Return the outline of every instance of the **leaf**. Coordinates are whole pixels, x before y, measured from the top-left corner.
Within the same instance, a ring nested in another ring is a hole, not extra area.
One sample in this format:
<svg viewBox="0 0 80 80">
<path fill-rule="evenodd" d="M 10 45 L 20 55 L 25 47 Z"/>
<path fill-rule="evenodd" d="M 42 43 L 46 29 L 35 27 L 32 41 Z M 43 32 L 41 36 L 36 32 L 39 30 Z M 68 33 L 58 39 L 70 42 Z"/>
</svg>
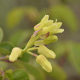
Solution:
<svg viewBox="0 0 80 80">
<path fill-rule="evenodd" d="M 50 73 L 47 74 L 53 78 L 53 80 L 66 80 L 67 77 L 66 74 L 62 68 L 58 65 L 54 63 L 52 66 L 53 66 L 53 71 Z"/>
<path fill-rule="evenodd" d="M 10 42 L 11 42 L 15 45 L 17 46 L 18 45 L 25 41 L 30 35 L 30 32 L 29 31 L 19 30 L 19 31 L 13 34 L 10 38 Z"/>
<path fill-rule="evenodd" d="M 0 43 L 2 41 L 3 37 L 3 31 L 0 27 Z"/>
<path fill-rule="evenodd" d="M 73 31 L 77 30 L 78 26 L 78 23 L 75 15 L 73 11 L 68 7 L 64 5 L 57 5 L 59 6 L 52 7 L 49 11 L 52 18 L 54 18 L 54 20 L 57 19 L 61 21 L 62 19 L 63 23 L 66 23 L 67 24 L 67 28 L 68 26 L 70 30 Z"/>
<path fill-rule="evenodd" d="M 8 26 L 8 27 L 12 28 L 17 26 L 20 22 L 22 18 L 24 18 L 25 15 L 30 21 L 31 19 L 31 22 L 35 22 L 37 19 L 38 14 L 39 16 L 38 10 L 34 7 L 30 7 L 32 6 L 28 7 L 22 7 L 13 9 L 10 13 L 9 11 L 6 21 L 6 22 Z"/>
<path fill-rule="evenodd" d="M 29 80 L 29 76 L 28 75 L 25 71 L 26 70 L 20 69 L 18 70 L 16 70 L 13 74 L 13 80 Z"/>
<path fill-rule="evenodd" d="M 11 51 L 13 47 L 13 45 L 11 43 L 7 42 L 4 42 L 0 43 L 0 53 L 7 54 L 9 54 Z"/>
<path fill-rule="evenodd" d="M 16 8 L 14 9 L 10 12 L 8 14 L 6 22 L 7 20 L 7 23 L 8 27 L 12 28 L 17 26 L 20 22 L 24 14 L 24 9 L 22 8 Z"/>
<path fill-rule="evenodd" d="M 6 62 L 2 61 L 0 61 L 0 69 L 5 70 L 8 66 L 8 64 Z"/>
<path fill-rule="evenodd" d="M 13 72 L 10 68 L 9 70 L 6 70 L 5 75 L 7 79 L 8 77 L 8 80 L 13 80 Z"/>
<path fill-rule="evenodd" d="M 28 64 L 24 64 L 25 67 L 27 71 L 35 77 L 35 80 L 45 80 L 45 76 L 44 73 L 37 68 L 32 65 Z"/>
<path fill-rule="evenodd" d="M 2 76 L 0 74 L 0 80 L 2 80 Z"/>
<path fill-rule="evenodd" d="M 79 72 L 80 74 L 80 43 L 68 43 L 69 56 L 69 60 L 74 67 L 76 68 L 77 72 Z"/>
<path fill-rule="evenodd" d="M 31 56 L 29 56 L 31 55 L 27 53 L 23 53 L 23 54 L 19 59 L 24 62 L 28 62 Z"/>
<path fill-rule="evenodd" d="M 53 50 L 56 54 L 56 58 L 59 58 L 64 55 L 64 54 L 66 50 L 66 44 L 63 42 L 60 42 L 56 43 L 53 49 Z"/>
</svg>

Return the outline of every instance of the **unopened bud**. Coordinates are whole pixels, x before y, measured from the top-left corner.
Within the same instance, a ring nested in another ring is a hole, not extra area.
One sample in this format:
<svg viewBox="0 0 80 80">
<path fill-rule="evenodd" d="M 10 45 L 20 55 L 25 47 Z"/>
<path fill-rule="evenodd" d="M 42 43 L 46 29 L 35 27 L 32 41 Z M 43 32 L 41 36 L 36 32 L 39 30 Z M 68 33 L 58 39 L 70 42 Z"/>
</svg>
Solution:
<svg viewBox="0 0 80 80">
<path fill-rule="evenodd" d="M 45 15 L 42 19 L 41 22 L 44 22 L 48 20 L 49 19 L 49 15 Z"/>
<path fill-rule="evenodd" d="M 40 64 L 45 71 L 50 72 L 52 71 L 52 67 L 50 62 L 47 60 L 45 56 L 41 55 L 38 55 L 40 56 L 37 56 L 36 61 L 39 65 Z"/>
<path fill-rule="evenodd" d="M 40 45 L 38 49 L 38 53 L 45 56 L 45 57 L 49 58 L 53 58 L 53 60 L 56 56 L 56 55 L 53 51 L 48 49 L 48 48 L 43 45 Z"/>
<path fill-rule="evenodd" d="M 42 19 L 40 23 L 39 23 L 35 26 L 34 27 L 35 32 L 36 31 L 42 29 L 43 27 L 47 27 L 53 24 L 53 20 L 47 20 L 49 19 L 49 15 L 45 15 Z"/>
<path fill-rule="evenodd" d="M 50 36 L 44 39 L 44 43 L 47 44 L 54 42 L 58 40 L 58 37 L 55 35 L 50 35 Z"/>
<path fill-rule="evenodd" d="M 19 58 L 22 52 L 22 49 L 21 49 L 17 47 L 16 47 L 14 48 L 13 48 L 11 53 L 9 57 L 9 61 L 13 62 L 17 60 L 18 56 Z"/>
<path fill-rule="evenodd" d="M 44 44 L 43 40 L 38 40 L 34 42 L 34 45 L 37 46 Z"/>
<path fill-rule="evenodd" d="M 42 34 L 46 34 L 48 32 L 53 33 L 51 34 L 58 33 L 62 33 L 64 29 L 58 29 L 61 27 L 62 23 L 63 22 L 56 22 L 54 23 L 48 27 L 44 27 L 42 31 Z M 61 30 L 62 30 L 62 31 L 61 32 Z"/>
</svg>

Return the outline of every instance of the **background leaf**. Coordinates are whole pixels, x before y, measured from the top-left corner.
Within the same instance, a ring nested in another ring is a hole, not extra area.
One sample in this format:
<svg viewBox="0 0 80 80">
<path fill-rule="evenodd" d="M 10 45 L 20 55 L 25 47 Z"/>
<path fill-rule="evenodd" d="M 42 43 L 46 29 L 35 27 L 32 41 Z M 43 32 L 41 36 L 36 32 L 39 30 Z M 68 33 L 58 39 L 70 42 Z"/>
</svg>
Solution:
<svg viewBox="0 0 80 80">
<path fill-rule="evenodd" d="M 56 57 L 57 59 L 63 56 L 66 50 L 66 46 L 65 42 L 57 42 L 53 48 L 52 50 L 56 53 Z"/>
<path fill-rule="evenodd" d="M 32 65 L 28 64 L 24 64 L 25 67 L 28 72 L 34 76 L 35 80 L 45 80 L 45 76 L 43 72 L 39 70 L 40 69 Z"/>
<path fill-rule="evenodd" d="M 10 38 L 10 42 L 11 42 L 15 45 L 17 46 L 21 44 L 23 42 L 28 38 L 29 38 L 30 33 L 28 32 L 30 31 L 20 30 L 18 31 L 11 36 Z"/>
<path fill-rule="evenodd" d="M 58 22 L 60 20 L 61 21 L 62 19 L 63 23 L 67 24 L 67 28 L 68 26 L 70 30 L 73 31 L 77 30 L 78 26 L 77 18 L 76 17 L 72 10 L 68 7 L 64 5 L 57 5 L 59 6 L 55 6 L 50 9 L 49 12 L 51 16 L 51 18 L 55 19 L 54 20 L 58 19 Z"/>
<path fill-rule="evenodd" d="M 0 43 L 2 41 L 3 37 L 3 31 L 1 27 L 0 29 Z"/>
<path fill-rule="evenodd" d="M 0 69 L 5 70 L 8 66 L 8 64 L 6 62 L 2 61 L 0 61 Z"/>
<path fill-rule="evenodd" d="M 17 26 L 20 22 L 24 14 L 24 9 L 22 8 L 15 8 L 15 9 L 8 13 L 7 20 L 6 19 L 7 23 L 7 26 L 12 28 Z"/>
<path fill-rule="evenodd" d="M 11 50 L 12 50 L 13 46 L 11 43 L 7 42 L 4 42 L 0 43 L 0 53 L 6 54 L 4 55 L 10 54 Z"/>
<path fill-rule="evenodd" d="M 5 71 L 5 75 L 8 80 L 13 80 L 13 71 L 10 69 Z"/>
<path fill-rule="evenodd" d="M 67 77 L 66 74 L 62 68 L 58 65 L 54 63 L 53 66 L 53 71 L 51 73 L 47 74 L 53 78 L 53 80 L 66 80 Z"/>
<path fill-rule="evenodd" d="M 80 75 L 80 44 L 78 43 L 68 43 L 69 55 L 69 60 L 74 67 L 76 68 L 77 72 L 79 72 Z"/>
<path fill-rule="evenodd" d="M 31 57 L 31 55 L 27 53 L 23 53 L 23 54 L 19 59 L 24 62 L 29 62 L 29 61 Z"/>
<path fill-rule="evenodd" d="M 29 80 L 28 74 L 24 71 L 26 70 L 23 70 L 19 69 L 21 70 L 16 70 L 13 74 L 13 80 Z"/>
</svg>

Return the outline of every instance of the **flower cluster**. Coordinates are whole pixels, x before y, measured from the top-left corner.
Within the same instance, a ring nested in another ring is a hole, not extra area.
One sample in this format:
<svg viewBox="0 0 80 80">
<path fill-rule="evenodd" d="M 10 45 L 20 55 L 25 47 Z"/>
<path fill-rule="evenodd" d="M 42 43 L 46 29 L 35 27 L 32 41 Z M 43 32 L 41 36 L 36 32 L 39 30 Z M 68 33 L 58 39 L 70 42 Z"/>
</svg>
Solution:
<svg viewBox="0 0 80 80">
<path fill-rule="evenodd" d="M 45 45 L 47 45 L 58 40 L 58 37 L 56 35 L 57 33 L 61 33 L 65 30 L 64 29 L 60 29 L 60 28 L 62 24 L 62 22 L 58 22 L 56 21 L 54 22 L 53 20 L 49 20 L 49 16 L 47 15 L 45 15 L 40 22 L 41 23 L 39 23 L 35 26 L 34 27 L 34 32 L 27 44 L 25 48 L 23 49 L 21 49 L 17 47 L 13 48 L 13 49 L 10 56 L 9 55 L 9 60 L 12 62 L 16 61 L 18 58 L 19 57 L 21 56 L 23 52 L 26 52 L 36 57 L 36 62 L 41 65 L 44 70 L 48 72 L 51 72 L 52 70 L 52 68 L 51 63 L 46 59 L 49 58 L 53 59 L 57 56 L 56 55 L 52 50 L 48 49 Z M 33 52 L 35 49 L 38 54 L 33 53 Z"/>
</svg>

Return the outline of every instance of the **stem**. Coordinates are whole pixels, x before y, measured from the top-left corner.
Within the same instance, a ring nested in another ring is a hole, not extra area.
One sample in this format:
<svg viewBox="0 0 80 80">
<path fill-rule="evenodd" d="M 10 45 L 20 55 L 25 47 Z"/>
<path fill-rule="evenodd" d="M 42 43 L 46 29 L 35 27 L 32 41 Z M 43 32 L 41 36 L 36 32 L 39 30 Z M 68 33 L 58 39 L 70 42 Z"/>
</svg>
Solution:
<svg viewBox="0 0 80 80">
<path fill-rule="evenodd" d="M 30 48 L 26 51 L 30 51 L 38 49 L 38 47 L 32 47 L 34 48 Z"/>
<path fill-rule="evenodd" d="M 38 55 L 34 53 L 30 52 L 27 52 L 31 55 L 37 57 Z"/>
<path fill-rule="evenodd" d="M 8 54 L 7 56 L 0 57 L 0 60 L 5 60 L 9 58 Z"/>
<path fill-rule="evenodd" d="M 25 48 L 24 47 L 24 51 L 25 51 L 29 48 L 34 45 L 34 42 L 38 39 L 40 35 L 34 36 L 34 33 L 28 42 Z"/>
</svg>

